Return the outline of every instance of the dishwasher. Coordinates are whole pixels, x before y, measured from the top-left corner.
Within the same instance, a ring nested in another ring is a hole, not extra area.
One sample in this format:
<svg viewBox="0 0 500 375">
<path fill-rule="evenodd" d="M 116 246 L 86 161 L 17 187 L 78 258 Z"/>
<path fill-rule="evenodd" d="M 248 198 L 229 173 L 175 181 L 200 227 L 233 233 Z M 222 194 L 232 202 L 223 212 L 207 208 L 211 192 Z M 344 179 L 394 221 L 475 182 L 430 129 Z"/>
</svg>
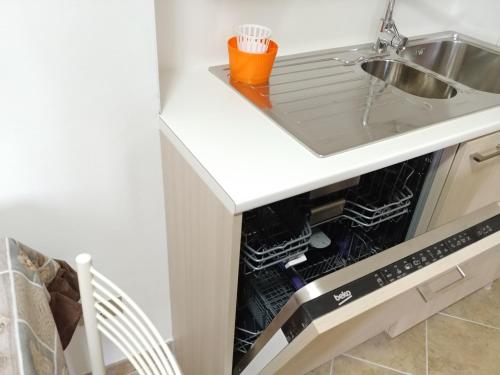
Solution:
<svg viewBox="0 0 500 375">
<path fill-rule="evenodd" d="M 416 228 L 421 219 L 423 208 L 435 183 L 435 176 L 443 155 L 442 151 L 422 156 L 335 184 L 246 212 L 243 217 L 233 360 L 233 374 L 292 374 L 313 358 L 318 364 L 344 352 L 384 331 L 394 337 L 456 301 L 500 277 L 500 205 L 494 204 L 442 227 L 416 236 Z"/>
</svg>

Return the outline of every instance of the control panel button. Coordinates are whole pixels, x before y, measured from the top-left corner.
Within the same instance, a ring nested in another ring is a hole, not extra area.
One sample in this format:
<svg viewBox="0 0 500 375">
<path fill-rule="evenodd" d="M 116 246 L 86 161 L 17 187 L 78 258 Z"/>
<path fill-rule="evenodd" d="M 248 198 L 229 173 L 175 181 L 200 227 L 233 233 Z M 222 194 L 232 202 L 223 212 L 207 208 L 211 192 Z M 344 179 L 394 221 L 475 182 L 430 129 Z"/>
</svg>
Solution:
<svg viewBox="0 0 500 375">
<path fill-rule="evenodd" d="M 430 246 L 389 265 L 373 274 L 376 285 L 383 286 L 408 275 L 415 271 L 433 263 L 455 252 L 460 250 L 492 233 L 500 230 L 500 214 L 495 217 L 487 220 L 479 225 L 474 226 L 460 233 L 458 233 Z"/>
</svg>

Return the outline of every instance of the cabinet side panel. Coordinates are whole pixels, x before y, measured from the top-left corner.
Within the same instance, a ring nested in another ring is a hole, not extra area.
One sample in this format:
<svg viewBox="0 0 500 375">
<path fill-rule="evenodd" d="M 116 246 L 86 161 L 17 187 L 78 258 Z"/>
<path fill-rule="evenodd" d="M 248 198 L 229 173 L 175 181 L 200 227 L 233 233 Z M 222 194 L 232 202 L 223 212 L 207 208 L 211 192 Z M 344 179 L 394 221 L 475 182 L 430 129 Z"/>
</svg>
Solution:
<svg viewBox="0 0 500 375">
<path fill-rule="evenodd" d="M 161 133 L 162 159 L 164 178 L 170 287 L 171 292 L 172 328 L 176 356 L 185 375 L 227 375 L 231 374 L 239 256 L 242 215 L 232 215 L 217 198 L 165 136 Z"/>
</svg>

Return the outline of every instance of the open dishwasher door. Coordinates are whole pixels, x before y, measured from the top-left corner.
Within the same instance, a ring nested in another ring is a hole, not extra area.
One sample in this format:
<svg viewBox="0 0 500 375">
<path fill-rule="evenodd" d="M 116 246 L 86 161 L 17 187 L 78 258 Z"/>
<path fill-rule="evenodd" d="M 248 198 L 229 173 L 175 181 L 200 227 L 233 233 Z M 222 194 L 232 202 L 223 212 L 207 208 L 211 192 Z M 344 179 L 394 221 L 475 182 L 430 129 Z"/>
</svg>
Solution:
<svg viewBox="0 0 500 375">
<path fill-rule="evenodd" d="M 234 366 L 234 374 L 252 375 L 261 374 L 272 374 L 301 375 L 315 368 L 335 356 L 343 353 L 383 331 L 394 337 L 471 293 L 500 277 L 500 202 L 485 207 L 464 217 L 333 273 L 311 282 L 293 294 L 284 307 L 259 337 L 251 348 Z"/>
</svg>

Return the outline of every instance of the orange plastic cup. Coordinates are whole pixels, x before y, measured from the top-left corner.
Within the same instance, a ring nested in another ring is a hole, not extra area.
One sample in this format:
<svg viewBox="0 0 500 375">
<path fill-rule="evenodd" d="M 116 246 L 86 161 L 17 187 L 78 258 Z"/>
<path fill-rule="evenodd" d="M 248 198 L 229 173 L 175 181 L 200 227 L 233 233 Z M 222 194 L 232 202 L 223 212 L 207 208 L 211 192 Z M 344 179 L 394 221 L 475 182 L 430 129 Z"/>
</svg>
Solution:
<svg viewBox="0 0 500 375">
<path fill-rule="evenodd" d="M 228 42 L 229 59 L 231 79 L 242 83 L 258 85 L 267 83 L 269 79 L 279 46 L 271 39 L 267 53 L 262 54 L 257 54 L 240 51 L 237 46 L 237 37 L 232 37 Z"/>
</svg>

